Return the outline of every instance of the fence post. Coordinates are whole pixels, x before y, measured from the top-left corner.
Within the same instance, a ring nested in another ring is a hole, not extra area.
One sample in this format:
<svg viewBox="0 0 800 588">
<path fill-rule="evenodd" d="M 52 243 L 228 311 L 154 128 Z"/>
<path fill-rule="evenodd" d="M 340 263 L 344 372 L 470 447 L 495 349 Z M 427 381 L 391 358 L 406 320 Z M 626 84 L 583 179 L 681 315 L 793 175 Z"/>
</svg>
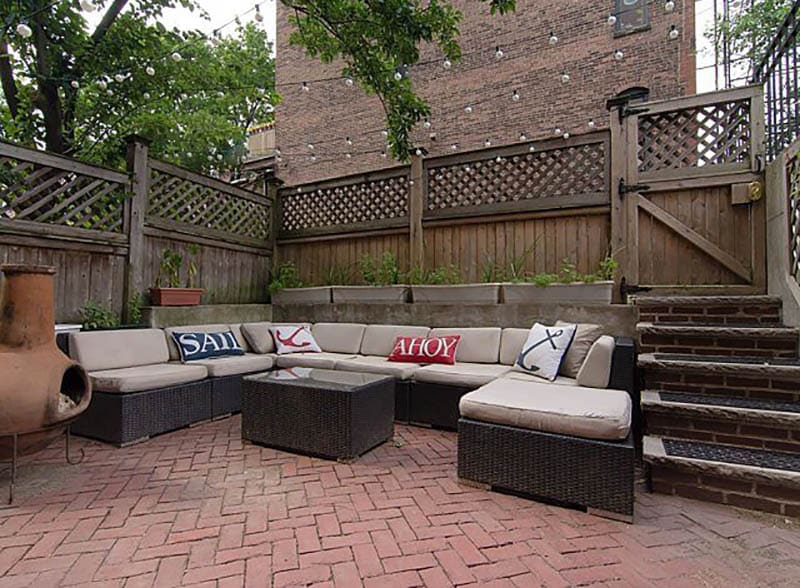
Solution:
<svg viewBox="0 0 800 588">
<path fill-rule="evenodd" d="M 272 202 L 271 206 L 272 222 L 270 232 L 270 240 L 272 248 L 272 252 L 270 274 L 272 269 L 278 265 L 278 247 L 277 242 L 281 224 L 281 215 L 279 193 L 278 195 L 279 181 L 275 178 L 269 179 L 265 177 L 266 189 L 266 196 Z"/>
<path fill-rule="evenodd" d="M 133 296 L 141 294 L 144 289 L 143 281 L 144 269 L 144 229 L 150 183 L 150 174 L 148 162 L 149 140 L 136 135 L 126 137 L 127 149 L 127 169 L 131 177 L 131 196 L 128 203 L 125 224 L 128 237 L 128 253 L 126 261 L 124 313 L 127 320 L 127 303 Z"/>
<path fill-rule="evenodd" d="M 610 109 L 610 152 L 608 156 L 610 160 L 609 172 L 610 188 L 611 254 L 618 263 L 618 270 L 615 275 L 614 302 L 623 302 L 619 286 L 622 278 L 628 270 L 628 259 L 626 213 L 624 195 L 619 193 L 619 182 L 621 178 L 627 180 L 627 147 L 625 139 L 625 123 L 620 114 L 625 105 L 617 105 Z"/>
<path fill-rule="evenodd" d="M 424 161 L 422 155 L 412 155 L 411 159 L 408 208 L 409 220 L 409 269 L 424 268 L 424 239 L 422 223 L 427 185 L 424 170 Z"/>
</svg>

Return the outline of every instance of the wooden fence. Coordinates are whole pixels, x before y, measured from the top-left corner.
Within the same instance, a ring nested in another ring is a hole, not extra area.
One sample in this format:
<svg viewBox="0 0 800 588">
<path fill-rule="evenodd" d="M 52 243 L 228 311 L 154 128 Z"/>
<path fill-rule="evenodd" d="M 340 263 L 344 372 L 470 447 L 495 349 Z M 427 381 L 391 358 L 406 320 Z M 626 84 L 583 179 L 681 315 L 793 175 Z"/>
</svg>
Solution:
<svg viewBox="0 0 800 588">
<path fill-rule="evenodd" d="M 597 132 L 578 137 L 526 143 L 435 158 L 414 157 L 411 165 L 280 190 L 279 259 L 295 261 L 303 280 L 309 283 L 328 283 L 348 273 L 357 280 L 358 262 L 365 253 L 378 258 L 385 250 L 394 253 L 404 271 L 416 266 L 428 268 L 456 265 L 464 280 L 478 281 L 487 263 L 503 268 L 518 262 L 530 273 L 557 272 L 566 259 L 584 273 L 593 272 L 608 252 L 609 234 L 609 133 Z"/>
<path fill-rule="evenodd" d="M 55 265 L 58 271 L 56 279 L 56 317 L 62 321 L 78 319 L 80 308 L 91 300 L 122 314 L 128 300 L 154 286 L 164 248 L 181 252 L 186 260 L 190 244 L 200 246 L 195 261 L 198 268 L 197 285 L 206 289 L 205 303 L 242 303 L 266 301 L 272 250 L 272 204 L 269 198 L 190 171 L 149 158 L 146 141 L 133 137 L 128 144 L 128 174 L 83 163 L 72 159 L 0 142 L 0 263 L 29 263 Z"/>
</svg>

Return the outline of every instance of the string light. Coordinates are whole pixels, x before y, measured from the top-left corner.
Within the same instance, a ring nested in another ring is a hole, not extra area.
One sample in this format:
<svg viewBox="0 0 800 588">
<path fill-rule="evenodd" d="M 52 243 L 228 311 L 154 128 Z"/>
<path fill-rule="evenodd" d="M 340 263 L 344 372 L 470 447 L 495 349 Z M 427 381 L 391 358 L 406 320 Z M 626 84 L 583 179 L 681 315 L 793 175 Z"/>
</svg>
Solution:
<svg viewBox="0 0 800 588">
<path fill-rule="evenodd" d="M 554 131 L 554 134 L 557 135 L 561 135 L 562 133 L 562 131 L 560 127 L 556 127 Z"/>
<path fill-rule="evenodd" d="M 346 137 L 345 141 L 348 146 L 352 146 L 353 143 L 350 137 L 348 137 L 350 136 Z"/>
<path fill-rule="evenodd" d="M 489 146 L 490 148 L 492 144 L 490 139 L 487 138 L 484 143 L 484 146 L 488 148 Z"/>
<path fill-rule="evenodd" d="M 679 37 L 679 31 L 675 25 L 672 25 L 671 27 L 668 35 L 670 40 L 677 40 Z"/>
<path fill-rule="evenodd" d="M 16 28 L 16 31 L 19 36 L 23 38 L 30 38 L 33 32 L 31 28 L 25 23 L 19 23 Z"/>
<path fill-rule="evenodd" d="M 124 74 L 119 73 L 115 75 L 114 78 L 116 82 L 121 83 L 125 81 L 126 77 Z"/>
<path fill-rule="evenodd" d="M 71 87 L 75 89 L 78 89 L 80 86 L 79 82 L 76 80 L 74 80 L 70 82 Z"/>
<path fill-rule="evenodd" d="M 309 150 L 313 151 L 314 149 L 314 145 L 311 143 L 310 142 L 307 146 Z"/>
<path fill-rule="evenodd" d="M 534 145 L 530 145 L 528 150 L 532 153 L 535 151 L 535 147 Z"/>
<path fill-rule="evenodd" d="M 386 157 L 387 159 L 387 155 L 386 151 L 381 151 L 380 156 L 385 159 Z"/>
<path fill-rule="evenodd" d="M 613 14 L 609 16 L 607 20 L 607 24 L 610 26 L 614 26 L 615 25 L 617 21 L 617 17 Z"/>
<path fill-rule="evenodd" d="M 146 100 L 150 100 L 151 96 L 149 92 L 145 92 L 143 95 L 143 98 Z"/>
<path fill-rule="evenodd" d="M 308 83 L 304 81 L 301 86 L 302 91 L 307 92 L 310 90 Z"/>
<path fill-rule="evenodd" d="M 354 82 L 352 78 L 348 76 L 348 77 L 345 78 L 345 85 L 349 87 L 352 87 L 354 84 Z"/>
<path fill-rule="evenodd" d="M 351 157 L 352 159 L 352 154 L 348 152 L 347 154 L 346 152 L 346 158 L 350 159 Z"/>
<path fill-rule="evenodd" d="M 388 131 L 387 129 L 383 129 L 381 132 L 381 133 L 384 138 L 388 137 Z"/>
<path fill-rule="evenodd" d="M 620 61 L 624 59 L 624 54 L 622 50 L 617 48 L 614 52 L 614 59 L 618 61 Z"/>
<path fill-rule="evenodd" d="M 588 122 L 588 125 L 589 129 L 593 129 L 592 130 L 596 128 L 596 124 L 594 120 L 592 119 L 591 118 Z"/>
<path fill-rule="evenodd" d="M 522 132 L 520 132 L 519 139 L 520 142 L 524 142 L 527 141 L 527 136 L 524 131 Z"/>
<path fill-rule="evenodd" d="M 561 74 L 561 82 L 564 84 L 568 83 L 570 81 L 570 77 L 568 73 L 565 72 Z"/>
<path fill-rule="evenodd" d="M 504 54 L 504 53 L 500 47 L 498 46 L 497 45 L 495 52 L 495 58 L 499 60 L 503 58 Z"/>
<path fill-rule="evenodd" d="M 178 52 L 176 51 L 171 54 L 171 58 L 173 62 L 178 63 L 182 61 L 182 55 Z"/>
<path fill-rule="evenodd" d="M 666 12 L 668 13 L 672 13 L 674 11 L 675 7 L 675 2 L 671 0 L 667 0 L 665 3 L 664 7 Z"/>
<path fill-rule="evenodd" d="M 559 40 L 558 36 L 553 32 L 551 32 L 549 36 L 549 37 L 548 41 L 551 46 L 553 46 L 557 44 Z"/>
<path fill-rule="evenodd" d="M 456 151 L 458 148 L 458 144 L 456 143 L 454 143 L 450 145 L 450 149 L 453 151 Z"/>
<path fill-rule="evenodd" d="M 464 110 L 466 114 L 470 114 L 473 112 L 473 108 L 471 105 L 467 105 L 464 109 Z"/>
<path fill-rule="evenodd" d="M 430 129 L 432 125 L 432 124 L 429 119 L 426 119 L 423 124 L 423 125 L 426 129 Z"/>
<path fill-rule="evenodd" d="M 260 7 L 257 3 L 255 6 L 255 12 L 254 19 L 255 21 L 260 23 L 264 20 L 263 16 L 260 11 Z"/>
<path fill-rule="evenodd" d="M 394 78 L 397 82 L 398 81 L 402 80 L 403 76 L 403 75 L 400 71 L 396 71 L 394 74 Z"/>
<path fill-rule="evenodd" d="M 563 135 L 562 135 L 565 140 L 570 138 L 570 133 L 568 132 L 564 132 Z"/>
<path fill-rule="evenodd" d="M 452 65 L 452 63 L 449 59 L 445 59 L 442 64 L 443 68 L 446 70 L 447 70 L 451 69 Z"/>
<path fill-rule="evenodd" d="M 512 101 L 516 102 L 519 101 L 520 97 L 520 96 L 517 90 L 514 90 L 511 97 Z"/>
<path fill-rule="evenodd" d="M 145 73 L 149 76 L 154 76 L 156 72 L 154 67 L 151 66 L 147 66 L 145 69 Z"/>
<path fill-rule="evenodd" d="M 106 90 L 107 88 L 107 82 L 103 80 L 99 80 L 97 83 L 98 86 L 100 90 Z"/>
</svg>

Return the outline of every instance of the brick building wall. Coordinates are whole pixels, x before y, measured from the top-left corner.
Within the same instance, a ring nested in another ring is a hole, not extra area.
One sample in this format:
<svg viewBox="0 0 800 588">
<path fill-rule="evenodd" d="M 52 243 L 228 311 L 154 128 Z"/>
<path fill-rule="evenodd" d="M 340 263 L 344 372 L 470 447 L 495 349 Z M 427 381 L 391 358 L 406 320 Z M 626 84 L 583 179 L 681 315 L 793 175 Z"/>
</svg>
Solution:
<svg viewBox="0 0 800 588">
<path fill-rule="evenodd" d="M 409 70 L 416 89 L 432 105 L 431 128 L 419 124 L 414 143 L 428 149 L 430 157 L 450 153 L 455 142 L 460 152 L 484 147 L 487 138 L 494 146 L 517 142 L 522 131 L 530 140 L 553 137 L 556 127 L 575 135 L 588 131 L 590 119 L 600 128 L 607 127 L 606 99 L 632 86 L 649 87 L 653 100 L 694 93 L 695 67 L 693 53 L 694 21 L 692 0 L 677 0 L 674 12 L 667 13 L 661 0 L 650 2 L 650 29 L 615 38 L 614 28 L 605 22 L 614 10 L 614 0 L 518 0 L 515 14 L 491 16 L 487 3 L 474 0 L 454 0 L 465 16 L 461 25 L 462 60 L 445 71 L 439 51 L 429 46 L 421 51 L 421 63 Z M 283 154 L 277 175 L 290 185 L 389 167 L 393 160 L 382 158 L 384 118 L 378 99 L 336 78 L 341 75 L 341 64 L 323 64 L 305 56 L 302 50 L 289 44 L 288 9 L 278 2 L 276 83 L 283 99 L 276 109 L 277 144 Z M 678 40 L 668 39 L 673 24 L 680 33 Z M 551 30 L 560 40 L 553 47 L 548 42 Z M 613 55 L 616 49 L 622 49 L 625 58 L 618 62 Z M 505 54 L 500 60 L 494 55 L 497 45 Z M 571 77 L 566 85 L 560 78 L 564 71 Z M 465 106 L 472 105 L 472 113 L 466 114 Z M 520 99 L 511 100 L 515 89 Z M 302 90 L 304 80 L 309 89 Z"/>
</svg>

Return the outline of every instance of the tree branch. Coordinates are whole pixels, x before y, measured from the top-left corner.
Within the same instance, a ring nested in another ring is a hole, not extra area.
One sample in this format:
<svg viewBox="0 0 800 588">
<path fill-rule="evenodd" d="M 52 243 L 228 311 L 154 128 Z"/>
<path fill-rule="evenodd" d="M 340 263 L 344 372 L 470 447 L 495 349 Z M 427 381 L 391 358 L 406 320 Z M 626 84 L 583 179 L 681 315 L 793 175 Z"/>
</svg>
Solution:
<svg viewBox="0 0 800 588">
<path fill-rule="evenodd" d="M 4 39 L 0 41 L 0 84 L 2 87 L 6 103 L 8 106 L 12 118 L 17 118 L 19 111 L 19 102 L 18 91 L 15 79 L 8 46 Z"/>
<path fill-rule="evenodd" d="M 121 12 L 127 4 L 129 0 L 114 0 L 107 10 L 102 19 L 91 36 L 92 43 L 96 45 L 102 40 Z"/>
</svg>

